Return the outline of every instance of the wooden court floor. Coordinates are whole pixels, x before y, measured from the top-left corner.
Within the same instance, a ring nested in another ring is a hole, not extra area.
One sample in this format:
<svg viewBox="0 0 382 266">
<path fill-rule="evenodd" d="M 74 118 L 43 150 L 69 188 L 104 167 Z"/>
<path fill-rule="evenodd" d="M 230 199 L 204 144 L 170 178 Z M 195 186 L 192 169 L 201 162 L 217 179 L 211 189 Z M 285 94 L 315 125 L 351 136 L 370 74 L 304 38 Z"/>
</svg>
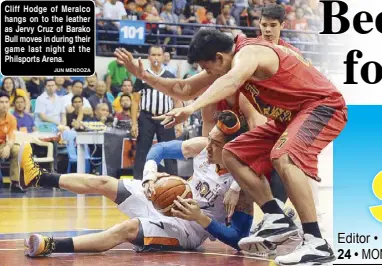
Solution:
<svg viewBox="0 0 382 266">
<path fill-rule="evenodd" d="M 72 266 L 90 265 L 94 266 L 125 265 L 145 266 L 158 265 L 181 265 L 216 266 L 221 265 L 244 266 L 251 265 L 256 266 L 277 265 L 272 261 L 248 256 L 237 252 L 233 249 L 221 243 L 207 241 L 197 252 L 137 253 L 133 252 L 131 244 L 123 244 L 107 252 L 91 254 L 87 253 L 77 254 L 54 254 L 48 257 L 34 259 L 26 257 L 24 251 L 23 239 L 27 237 L 32 233 L 39 232 L 47 236 L 60 237 L 74 236 L 99 231 L 107 228 L 128 218 L 117 210 L 114 203 L 103 197 L 95 195 L 85 196 L 78 196 L 65 191 L 48 189 L 33 189 L 24 194 L 12 194 L 6 189 L 0 189 L 0 266 L 10 266 L 19 265 L 34 266 L 38 265 L 49 266 L 59 265 Z"/>
</svg>

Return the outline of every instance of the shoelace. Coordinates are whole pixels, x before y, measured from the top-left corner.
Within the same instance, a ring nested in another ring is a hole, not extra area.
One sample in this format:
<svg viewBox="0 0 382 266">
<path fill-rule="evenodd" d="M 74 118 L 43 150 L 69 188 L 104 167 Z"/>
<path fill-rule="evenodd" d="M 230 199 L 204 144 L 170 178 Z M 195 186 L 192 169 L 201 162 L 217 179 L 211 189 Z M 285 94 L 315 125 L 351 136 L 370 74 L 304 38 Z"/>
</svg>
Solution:
<svg viewBox="0 0 382 266">
<path fill-rule="evenodd" d="M 263 226 L 264 222 L 264 220 L 262 220 L 256 227 L 254 230 L 249 233 L 252 235 L 259 231 L 262 226 Z"/>
<path fill-rule="evenodd" d="M 46 256 L 46 255 L 50 255 L 54 250 L 55 248 L 55 244 L 53 240 L 53 237 L 44 237 L 44 249 L 41 253 L 41 255 Z"/>
<path fill-rule="evenodd" d="M 40 165 L 36 162 L 34 160 L 33 154 L 30 154 L 29 157 L 31 163 L 33 164 L 31 168 L 38 169 L 38 174 L 36 178 L 36 186 L 39 186 L 40 179 L 41 175 L 42 174 L 44 169 L 41 169 Z"/>
<path fill-rule="evenodd" d="M 298 231 L 297 236 L 290 236 L 289 239 L 293 241 L 298 241 L 302 239 L 301 243 L 299 243 L 296 247 L 293 252 L 299 249 L 303 246 L 305 245 L 305 240 L 304 236 L 300 231 L 299 233 Z"/>
</svg>

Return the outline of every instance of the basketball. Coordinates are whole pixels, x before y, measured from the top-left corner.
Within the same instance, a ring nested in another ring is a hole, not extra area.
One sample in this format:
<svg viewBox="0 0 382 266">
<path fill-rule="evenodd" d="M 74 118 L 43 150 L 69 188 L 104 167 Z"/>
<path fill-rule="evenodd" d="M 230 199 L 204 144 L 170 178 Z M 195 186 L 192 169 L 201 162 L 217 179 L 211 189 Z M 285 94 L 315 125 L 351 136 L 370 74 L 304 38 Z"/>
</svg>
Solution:
<svg viewBox="0 0 382 266">
<path fill-rule="evenodd" d="M 168 216 L 172 216 L 171 212 L 171 208 L 176 207 L 173 201 L 177 199 L 177 195 L 184 199 L 188 198 L 192 198 L 192 192 L 190 187 L 186 181 L 179 177 L 175 176 L 170 176 L 168 177 L 164 177 L 158 180 L 155 184 L 155 195 L 152 195 L 151 200 L 153 204 L 154 208 L 164 215 Z"/>
</svg>

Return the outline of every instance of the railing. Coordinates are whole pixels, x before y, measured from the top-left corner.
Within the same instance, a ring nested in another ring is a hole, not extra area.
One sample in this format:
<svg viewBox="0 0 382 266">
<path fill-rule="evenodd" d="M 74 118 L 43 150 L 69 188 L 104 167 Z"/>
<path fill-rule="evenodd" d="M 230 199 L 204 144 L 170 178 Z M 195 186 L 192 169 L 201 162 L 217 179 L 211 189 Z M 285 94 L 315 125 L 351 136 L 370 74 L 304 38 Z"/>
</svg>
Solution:
<svg viewBox="0 0 382 266">
<path fill-rule="evenodd" d="M 171 57 L 174 59 L 186 59 L 187 52 L 191 39 L 198 29 L 203 28 L 210 27 L 218 29 L 227 30 L 241 31 L 249 37 L 258 37 L 261 29 L 252 27 L 232 27 L 228 26 L 190 23 L 178 23 L 178 24 L 163 22 L 154 22 L 140 21 L 144 28 L 144 43 L 136 44 L 129 43 L 124 40 L 120 40 L 120 36 L 123 26 L 119 30 L 106 27 L 99 26 L 99 23 L 104 23 L 117 22 L 123 25 L 129 24 L 130 22 L 134 23 L 137 21 L 128 21 L 97 19 L 97 55 L 102 56 L 113 56 L 113 52 L 116 47 L 124 47 L 133 52 L 134 56 L 147 57 L 148 47 L 154 44 L 162 45 L 166 49 L 175 49 L 177 54 Z M 281 34 L 282 38 L 287 40 L 291 44 L 299 48 L 305 57 L 311 59 L 315 65 L 322 66 L 325 62 L 328 66 L 328 70 L 335 72 L 339 69 L 338 64 L 342 62 L 344 48 L 345 44 L 329 40 L 328 36 L 321 35 L 316 31 L 297 31 L 284 29 Z M 179 35 L 166 33 L 165 26 L 178 26 L 184 31 L 188 30 L 186 34 Z M 315 36 L 316 41 L 302 41 L 298 39 L 308 35 Z M 174 38 L 177 44 L 163 44 L 166 38 Z M 108 51 L 100 50 L 100 45 L 108 46 Z"/>
</svg>

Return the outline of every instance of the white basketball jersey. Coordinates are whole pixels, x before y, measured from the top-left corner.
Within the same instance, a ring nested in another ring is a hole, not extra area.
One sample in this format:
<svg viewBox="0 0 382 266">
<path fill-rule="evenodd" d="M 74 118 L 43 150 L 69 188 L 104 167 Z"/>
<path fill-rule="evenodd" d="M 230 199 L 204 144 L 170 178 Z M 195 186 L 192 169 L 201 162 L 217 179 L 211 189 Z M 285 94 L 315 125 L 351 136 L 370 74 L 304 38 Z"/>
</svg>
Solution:
<svg viewBox="0 0 382 266">
<path fill-rule="evenodd" d="M 230 173 L 226 173 L 219 175 L 216 170 L 217 169 L 215 164 L 209 164 L 207 160 L 207 153 L 206 149 L 203 149 L 200 154 L 193 158 L 193 166 L 194 174 L 188 181 L 192 190 L 193 195 L 193 199 L 197 201 L 204 213 L 208 216 L 220 222 L 225 222 L 226 214 L 223 202 L 225 193 L 229 190 L 230 186 L 233 181 L 233 177 Z"/>
</svg>

